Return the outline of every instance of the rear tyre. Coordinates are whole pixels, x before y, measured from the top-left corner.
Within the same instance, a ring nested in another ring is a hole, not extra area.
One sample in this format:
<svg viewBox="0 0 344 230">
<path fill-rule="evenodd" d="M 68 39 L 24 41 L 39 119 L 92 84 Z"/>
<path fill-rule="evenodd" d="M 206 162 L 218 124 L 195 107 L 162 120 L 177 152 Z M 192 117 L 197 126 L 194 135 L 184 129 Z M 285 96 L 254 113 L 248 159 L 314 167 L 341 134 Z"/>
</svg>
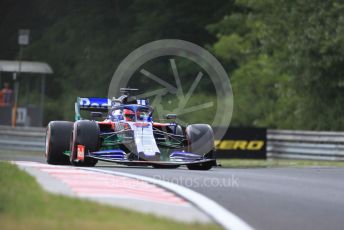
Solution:
<svg viewBox="0 0 344 230">
<path fill-rule="evenodd" d="M 73 128 L 73 122 L 65 121 L 52 121 L 47 125 L 46 136 L 45 153 L 46 159 L 48 164 L 61 165 L 69 165 L 70 163 L 68 156 L 63 153 L 69 150 L 69 145 L 71 135 Z"/>
<path fill-rule="evenodd" d="M 200 154 L 203 158 L 208 159 L 214 159 L 214 161 L 196 164 L 187 165 L 188 170 L 210 170 L 216 163 L 214 156 L 214 148 L 215 150 L 214 141 L 214 136 L 212 128 L 206 124 L 194 124 L 187 126 L 185 131 L 188 143 L 188 151 L 193 153 Z"/>
<path fill-rule="evenodd" d="M 85 120 L 81 120 L 74 123 L 73 132 L 71 139 L 71 145 L 70 164 L 77 166 L 84 166 L 91 167 L 95 166 L 98 160 L 91 158 L 85 157 L 84 161 L 77 161 L 77 146 L 82 144 L 85 148 L 85 153 L 97 151 L 99 147 L 99 140 L 100 132 L 99 125 L 94 121 Z"/>
</svg>

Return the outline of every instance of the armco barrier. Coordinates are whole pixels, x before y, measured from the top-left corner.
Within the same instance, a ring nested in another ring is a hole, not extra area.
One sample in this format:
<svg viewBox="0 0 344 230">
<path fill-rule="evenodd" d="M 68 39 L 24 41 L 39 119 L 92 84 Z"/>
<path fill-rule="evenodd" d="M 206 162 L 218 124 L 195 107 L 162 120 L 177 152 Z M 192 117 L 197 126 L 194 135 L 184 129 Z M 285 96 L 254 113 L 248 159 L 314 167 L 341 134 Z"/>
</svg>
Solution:
<svg viewBox="0 0 344 230">
<path fill-rule="evenodd" d="M 267 154 L 269 158 L 280 158 L 303 159 L 326 160 L 344 160 L 344 132 L 326 132 L 304 131 L 280 130 L 267 130 Z M 0 126 L 0 149 L 24 150 L 29 151 L 44 151 L 45 145 L 45 128 L 31 128 L 21 127 L 13 128 L 9 126 Z"/>
<path fill-rule="evenodd" d="M 303 159 L 326 160 L 344 160 L 344 132 L 327 132 L 305 131 L 281 130 L 268 130 L 267 134 L 267 138 L 268 142 L 267 148 L 268 158 L 280 158 Z"/>
<path fill-rule="evenodd" d="M 33 151 L 44 151 L 45 147 L 45 128 L 19 127 L 13 128 L 9 126 L 0 126 L 0 149 L 22 150 Z"/>
</svg>

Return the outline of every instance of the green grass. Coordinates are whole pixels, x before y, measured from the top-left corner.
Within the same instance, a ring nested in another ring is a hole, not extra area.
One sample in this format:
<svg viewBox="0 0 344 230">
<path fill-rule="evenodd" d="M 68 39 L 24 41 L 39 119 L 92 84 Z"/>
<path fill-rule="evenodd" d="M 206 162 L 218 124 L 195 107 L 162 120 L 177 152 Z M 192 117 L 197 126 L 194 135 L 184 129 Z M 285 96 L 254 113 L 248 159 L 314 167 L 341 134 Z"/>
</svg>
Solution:
<svg viewBox="0 0 344 230">
<path fill-rule="evenodd" d="M 327 161 L 305 160 L 301 160 L 279 159 L 257 160 L 251 159 L 218 159 L 218 163 L 223 167 L 228 168 L 244 168 L 267 167 L 313 167 L 318 166 L 322 167 L 326 166 L 335 167 L 344 167 L 344 161 Z"/>
<path fill-rule="evenodd" d="M 53 194 L 43 191 L 35 179 L 17 168 L 17 166 L 4 162 L 0 162 L 0 217 L 1 229 L 197 229 L 218 229 L 219 227 L 213 224 L 206 225 L 200 224 L 187 224 L 176 222 L 166 219 L 156 217 L 152 215 L 148 215 L 109 206 L 98 204 L 94 202 L 71 198 Z"/>
</svg>

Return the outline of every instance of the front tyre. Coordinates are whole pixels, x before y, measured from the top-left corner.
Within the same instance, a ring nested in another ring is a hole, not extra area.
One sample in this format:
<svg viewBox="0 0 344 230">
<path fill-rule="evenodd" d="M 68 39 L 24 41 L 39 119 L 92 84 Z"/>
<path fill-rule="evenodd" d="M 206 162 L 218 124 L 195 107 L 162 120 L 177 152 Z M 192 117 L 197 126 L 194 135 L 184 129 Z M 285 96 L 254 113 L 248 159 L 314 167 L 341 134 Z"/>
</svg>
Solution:
<svg viewBox="0 0 344 230">
<path fill-rule="evenodd" d="M 188 152 L 199 154 L 205 159 L 213 159 L 213 161 L 195 164 L 186 165 L 189 170 L 210 170 L 216 163 L 214 156 L 214 152 L 215 148 L 214 143 L 214 136 L 212 128 L 206 124 L 194 124 L 187 126 L 185 131 L 188 144 Z"/>
<path fill-rule="evenodd" d="M 187 168 L 190 170 L 204 170 L 202 171 L 210 170 L 214 164 L 213 162 L 206 162 L 204 163 L 195 164 L 187 165 Z"/>
<path fill-rule="evenodd" d="M 73 128 L 73 122 L 65 121 L 52 121 L 47 125 L 46 136 L 45 153 L 46 159 L 48 164 L 61 165 L 68 165 L 70 164 L 68 156 L 63 153 L 69 150 L 69 143 L 71 135 Z"/>
<path fill-rule="evenodd" d="M 91 158 L 85 157 L 84 161 L 77 161 L 77 146 L 82 144 L 85 148 L 85 153 L 97 151 L 99 147 L 99 140 L 100 132 L 99 125 L 94 121 L 85 120 L 75 121 L 73 129 L 73 134 L 71 138 L 71 145 L 70 150 L 71 148 L 70 160 L 71 164 L 77 166 L 86 166 L 91 167 L 95 166 L 98 160 Z"/>
<path fill-rule="evenodd" d="M 153 168 L 158 169 L 175 169 L 181 167 L 178 165 L 163 165 L 156 164 L 152 165 Z"/>
</svg>

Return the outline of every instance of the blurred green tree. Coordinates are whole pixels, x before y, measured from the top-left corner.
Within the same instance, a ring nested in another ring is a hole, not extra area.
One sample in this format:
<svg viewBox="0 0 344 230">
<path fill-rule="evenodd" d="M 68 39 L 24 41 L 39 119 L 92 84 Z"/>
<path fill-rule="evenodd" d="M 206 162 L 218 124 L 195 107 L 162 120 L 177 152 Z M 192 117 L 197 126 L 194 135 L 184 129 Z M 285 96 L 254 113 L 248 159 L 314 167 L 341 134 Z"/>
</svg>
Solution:
<svg viewBox="0 0 344 230">
<path fill-rule="evenodd" d="M 215 53 L 231 66 L 230 74 L 233 86 L 235 103 L 233 123 L 240 125 L 256 125 L 280 128 L 316 129 L 339 130 L 344 129 L 343 117 L 344 93 L 343 88 L 344 72 L 344 17 L 342 13 L 344 8 L 344 3 L 335 0 L 327 1 L 318 0 L 314 1 L 308 0 L 277 1 L 267 0 L 262 1 L 238 0 L 238 13 L 230 14 L 219 22 L 208 26 L 208 30 L 217 35 L 218 39 L 212 47 Z"/>
</svg>

